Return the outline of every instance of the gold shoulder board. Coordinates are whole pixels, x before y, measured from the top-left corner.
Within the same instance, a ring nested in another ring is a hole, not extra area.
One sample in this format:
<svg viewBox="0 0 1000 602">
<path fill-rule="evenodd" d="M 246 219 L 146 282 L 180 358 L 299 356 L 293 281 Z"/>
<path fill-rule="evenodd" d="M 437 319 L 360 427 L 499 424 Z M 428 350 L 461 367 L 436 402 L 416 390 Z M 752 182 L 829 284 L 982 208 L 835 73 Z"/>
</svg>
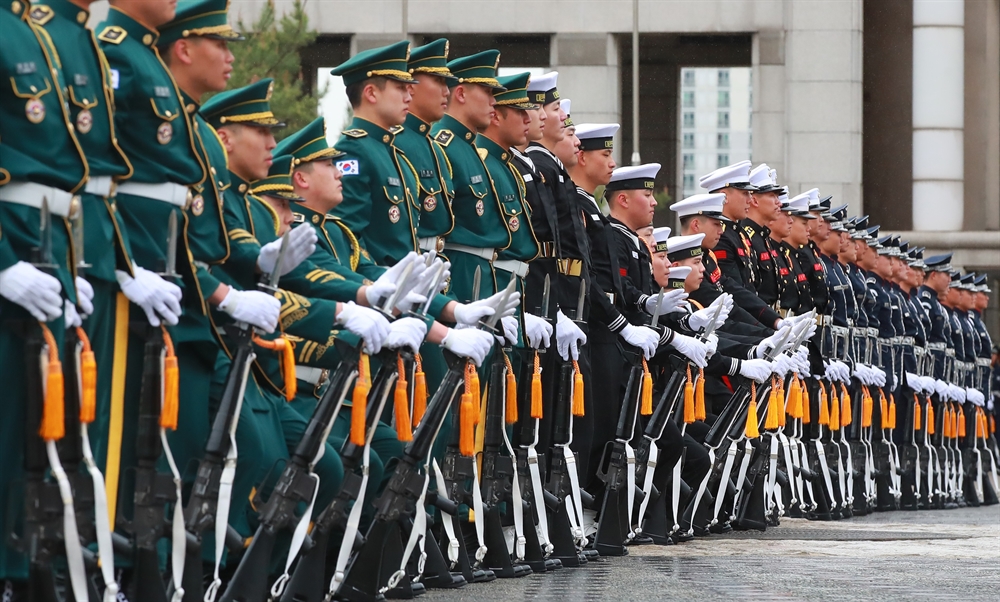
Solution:
<svg viewBox="0 0 1000 602">
<path fill-rule="evenodd" d="M 361 138 L 367 136 L 367 132 L 361 129 L 350 129 L 342 132 L 345 135 L 352 138 Z"/>
<path fill-rule="evenodd" d="M 30 17 L 33 23 L 37 25 L 44 25 L 54 17 L 54 11 L 48 6 L 42 5 L 38 5 L 33 7 L 29 14 Z"/>
<path fill-rule="evenodd" d="M 485 160 L 489 153 L 486 149 L 482 148 L 477 148 L 477 152 L 481 160 Z"/>
<path fill-rule="evenodd" d="M 293 223 L 304 223 L 305 221 L 305 217 L 303 214 L 297 213 L 293 213 Z"/>
<path fill-rule="evenodd" d="M 435 137 L 434 140 L 443 147 L 447 147 L 455 136 L 450 130 L 444 130 L 440 131 Z"/>
<path fill-rule="evenodd" d="M 110 25 L 100 32 L 98 39 L 102 41 L 114 44 L 120 44 L 127 36 L 126 30 L 119 26 L 114 25 Z"/>
</svg>

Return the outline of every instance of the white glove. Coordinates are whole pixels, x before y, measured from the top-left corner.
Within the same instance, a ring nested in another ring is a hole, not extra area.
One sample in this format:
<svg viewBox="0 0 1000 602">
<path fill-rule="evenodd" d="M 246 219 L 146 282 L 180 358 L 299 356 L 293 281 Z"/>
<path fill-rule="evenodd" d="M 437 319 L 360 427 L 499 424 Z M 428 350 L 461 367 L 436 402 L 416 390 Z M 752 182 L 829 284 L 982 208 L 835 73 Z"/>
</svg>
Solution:
<svg viewBox="0 0 1000 602">
<path fill-rule="evenodd" d="M 177 325 L 181 312 L 180 302 L 182 295 L 181 288 L 165 280 L 156 274 L 133 264 L 134 278 L 124 271 L 116 270 L 116 277 L 123 294 L 131 301 L 142 308 L 145 313 L 150 324 L 155 327 L 160 326 L 161 320 L 169 325 Z M 259 294 L 271 298 L 276 308 L 274 312 L 274 322 L 276 325 L 278 310 L 281 304 L 270 295 Z M 275 328 L 272 324 L 270 332 Z"/>
<path fill-rule="evenodd" d="M 921 377 L 918 376 L 912 373 L 906 372 L 906 380 L 909 386 L 917 392 L 922 392 L 922 386 L 920 382 Z"/>
<path fill-rule="evenodd" d="M 75 280 L 77 295 L 77 303 L 79 310 L 79 316 L 81 320 L 87 318 L 93 313 L 94 309 L 93 303 L 94 293 L 93 287 L 88 281 L 81 277 L 77 276 Z"/>
<path fill-rule="evenodd" d="M 535 349 L 546 349 L 550 346 L 550 341 L 553 331 L 552 325 L 540 317 L 529 313 L 524 313 L 524 334 L 530 348 Z"/>
<path fill-rule="evenodd" d="M 947 397 L 949 385 L 940 379 L 936 379 L 934 383 L 934 390 L 937 394 L 937 395 L 943 399 Z"/>
<path fill-rule="evenodd" d="M 871 386 L 872 382 L 872 374 L 871 369 L 864 364 L 859 362 L 854 364 L 854 369 L 852 375 L 855 378 L 863 385 Z"/>
<path fill-rule="evenodd" d="M 985 398 L 983 393 L 975 389 L 971 388 L 966 388 L 966 399 L 970 402 L 977 406 L 982 407 L 985 402 Z"/>
<path fill-rule="evenodd" d="M 793 368 L 794 360 L 786 354 L 779 354 L 773 362 L 770 363 L 771 371 L 780 378 L 782 378 Z"/>
<path fill-rule="evenodd" d="M 763 358 L 767 353 L 773 349 L 778 340 L 786 335 L 786 331 L 793 324 L 786 320 L 782 320 L 783 324 L 775 333 L 764 339 L 756 346 L 754 356 L 758 359 Z"/>
<path fill-rule="evenodd" d="M 643 326 L 636 326 L 628 324 L 618 333 L 627 343 L 642 350 L 644 356 L 647 360 L 654 356 L 659 343 L 660 335 L 653 329 Z"/>
<path fill-rule="evenodd" d="M 433 260 L 428 268 L 422 269 L 418 277 L 414 278 L 412 273 L 409 282 L 414 283 L 406 288 L 410 289 L 395 306 L 402 312 L 410 311 L 416 306 L 426 303 L 428 294 L 432 296 L 438 294 L 440 290 L 429 291 L 438 269 L 438 265 L 443 263 L 439 260 Z M 439 286 L 445 287 L 450 276 L 450 263 L 445 262 Z"/>
<path fill-rule="evenodd" d="M 20 261 L 0 272 L 0 295 L 27 310 L 36 319 L 42 322 L 54 320 L 64 313 L 64 305 L 61 293 L 62 287 L 58 279 L 39 270 L 27 262 Z"/>
<path fill-rule="evenodd" d="M 419 255 L 414 252 L 411 252 L 393 266 L 389 268 L 370 285 L 365 289 L 365 297 L 370 307 L 374 308 L 380 305 L 384 299 L 396 292 L 399 283 L 397 282 L 408 265 L 415 264 L 408 281 L 413 285 L 417 279 L 412 277 L 414 273 L 422 274 L 425 266 Z M 400 296 L 405 299 L 405 294 Z"/>
<path fill-rule="evenodd" d="M 451 329 L 442 341 L 441 345 L 456 355 L 474 360 L 475 366 L 480 366 L 489 352 L 493 342 L 493 337 L 490 333 L 477 329 L 467 328 L 461 330 Z"/>
<path fill-rule="evenodd" d="M 715 333 L 712 333 L 705 341 L 708 350 L 707 354 L 706 359 L 710 359 L 716 352 L 718 348 L 719 338 Z"/>
<path fill-rule="evenodd" d="M 725 294 L 718 297 L 713 303 L 706 307 L 691 314 L 688 321 L 689 326 L 695 331 L 698 332 L 706 328 L 715 311 L 718 306 L 722 306 L 716 323 L 716 327 L 724 323 L 730 314 L 732 307 L 732 296 Z"/>
<path fill-rule="evenodd" d="M 497 308 L 496 306 L 500 301 L 503 290 L 487 298 L 466 304 L 458 303 L 454 310 L 456 322 L 467 326 L 474 326 L 483 318 L 490 316 L 499 311 L 501 316 L 512 315 L 520 303 L 520 293 L 514 292 L 503 307 Z"/>
<path fill-rule="evenodd" d="M 427 331 L 427 327 L 425 322 L 417 318 L 409 317 L 405 317 L 397 319 L 389 325 L 389 330 L 384 342 L 384 346 L 393 349 L 408 348 L 414 351 L 418 350 L 426 335 Z"/>
<path fill-rule="evenodd" d="M 693 337 L 675 333 L 669 344 L 686 357 L 699 368 L 703 368 L 707 366 L 707 358 L 709 349 L 707 344 Z"/>
<path fill-rule="evenodd" d="M 218 305 L 218 309 L 230 315 L 234 320 L 248 324 L 257 328 L 266 333 L 272 333 L 276 329 L 280 314 L 281 303 L 272 295 L 259 291 L 244 291 L 231 288 L 222 302 Z"/>
<path fill-rule="evenodd" d="M 353 301 L 342 305 L 341 311 L 337 314 L 336 323 L 341 325 L 347 330 L 355 334 L 364 340 L 366 352 L 377 355 L 389 334 L 390 328 L 389 322 L 383 314 L 373 309 L 356 305 Z"/>
<path fill-rule="evenodd" d="M 839 382 L 848 383 L 850 380 L 850 369 L 847 364 L 839 360 L 835 360 L 835 364 L 837 365 L 838 377 Z"/>
<path fill-rule="evenodd" d="M 808 370 L 809 366 L 809 355 L 807 347 L 802 344 L 795 352 L 792 357 L 793 361 L 793 367 L 794 371 L 800 374 Z"/>
<path fill-rule="evenodd" d="M 318 238 L 313 227 L 298 227 L 290 230 L 287 235 L 288 239 L 287 247 L 279 271 L 279 275 L 283 276 L 293 270 L 306 259 L 312 255 L 316 248 Z M 262 274 L 269 274 L 273 272 L 280 253 L 282 238 L 278 239 L 262 246 L 257 261 L 257 265 Z"/>
<path fill-rule="evenodd" d="M 953 396 L 952 398 L 960 403 L 965 403 L 967 398 L 966 389 L 958 386 L 952 385 Z"/>
<path fill-rule="evenodd" d="M 743 360 L 740 365 L 739 374 L 744 377 L 760 383 L 764 382 L 772 372 L 772 363 L 762 359 L 752 359 L 750 360 Z"/>
<path fill-rule="evenodd" d="M 887 374 L 880 368 L 876 366 L 871 366 L 870 368 L 872 376 L 873 384 L 880 387 L 885 387 L 887 379 Z"/>
<path fill-rule="evenodd" d="M 801 366 L 798 373 L 801 378 L 808 378 L 812 376 L 811 372 L 811 368 L 808 361 L 803 369 Z"/>
<path fill-rule="evenodd" d="M 68 300 L 65 300 L 64 309 L 64 323 L 66 329 L 75 328 L 83 325 L 81 317 L 77 311 L 76 306 Z"/>
<path fill-rule="evenodd" d="M 933 378 L 921 376 L 919 380 L 921 391 L 925 394 L 932 394 L 934 391 L 935 380 Z"/>
<path fill-rule="evenodd" d="M 832 381 L 836 380 L 835 375 L 836 371 L 836 367 L 834 366 L 833 361 L 825 361 L 824 364 L 825 369 L 824 373 L 823 378 L 832 382 Z"/>
<path fill-rule="evenodd" d="M 556 335 L 557 349 L 560 356 L 564 361 L 575 360 L 579 360 L 579 347 L 587 342 L 587 336 L 577 325 L 560 311 L 558 311 L 557 316 Z"/>
<path fill-rule="evenodd" d="M 503 333 L 503 339 L 510 345 L 516 345 L 518 338 L 518 332 L 519 328 L 517 319 L 512 316 L 504 316 L 500 321 Z"/>
<path fill-rule="evenodd" d="M 683 289 L 673 289 L 663 292 L 662 299 L 659 304 L 659 314 L 661 316 L 678 311 L 682 311 L 686 308 L 688 295 Z M 646 299 L 644 309 L 650 315 L 656 314 L 657 299 L 660 295 L 656 294 Z"/>
<path fill-rule="evenodd" d="M 887 382 L 890 386 L 890 391 L 895 391 L 899 384 L 899 380 L 897 376 L 893 373 L 889 374 L 887 372 L 886 376 Z"/>
</svg>

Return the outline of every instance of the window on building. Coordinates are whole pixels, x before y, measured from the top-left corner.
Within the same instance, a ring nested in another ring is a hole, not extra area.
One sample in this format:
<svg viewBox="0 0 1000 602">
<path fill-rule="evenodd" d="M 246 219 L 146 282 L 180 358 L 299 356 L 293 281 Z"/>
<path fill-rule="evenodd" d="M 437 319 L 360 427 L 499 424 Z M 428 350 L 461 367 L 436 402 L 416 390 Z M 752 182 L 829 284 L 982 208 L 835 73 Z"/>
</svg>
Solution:
<svg viewBox="0 0 1000 602">
<path fill-rule="evenodd" d="M 695 127 L 695 114 L 692 112 L 684 112 L 683 115 L 683 127 L 687 128 L 691 128 Z"/>
<path fill-rule="evenodd" d="M 694 154 L 686 153 L 683 156 L 683 170 L 690 170 L 694 169 L 695 158 Z"/>
<path fill-rule="evenodd" d="M 683 86 L 695 86 L 695 70 L 687 69 L 683 71 Z"/>
<path fill-rule="evenodd" d="M 717 133 L 717 142 L 716 147 L 719 149 L 730 149 L 729 133 Z"/>
<path fill-rule="evenodd" d="M 721 153 L 717 155 L 717 168 L 727 167 L 730 163 L 729 160 L 729 154 L 723 154 Z"/>
<path fill-rule="evenodd" d="M 692 91 L 684 91 L 682 99 L 684 108 L 691 108 L 695 107 L 695 93 Z"/>
<path fill-rule="evenodd" d="M 717 76 L 718 86 L 721 87 L 729 87 L 730 83 L 730 73 L 728 69 L 720 69 Z"/>
<path fill-rule="evenodd" d="M 728 108 L 730 105 L 730 91 L 718 91 L 718 99 L 717 106 L 720 108 Z"/>
<path fill-rule="evenodd" d="M 685 190 L 692 190 L 695 186 L 695 180 L 693 174 L 684 174 L 683 179 L 683 186 Z"/>
<path fill-rule="evenodd" d="M 721 129 L 728 129 L 730 126 L 730 114 L 728 111 L 722 112 L 718 112 L 717 127 Z"/>
<path fill-rule="evenodd" d="M 684 133 L 683 136 L 683 148 L 693 149 L 695 146 L 695 137 L 693 133 Z"/>
</svg>

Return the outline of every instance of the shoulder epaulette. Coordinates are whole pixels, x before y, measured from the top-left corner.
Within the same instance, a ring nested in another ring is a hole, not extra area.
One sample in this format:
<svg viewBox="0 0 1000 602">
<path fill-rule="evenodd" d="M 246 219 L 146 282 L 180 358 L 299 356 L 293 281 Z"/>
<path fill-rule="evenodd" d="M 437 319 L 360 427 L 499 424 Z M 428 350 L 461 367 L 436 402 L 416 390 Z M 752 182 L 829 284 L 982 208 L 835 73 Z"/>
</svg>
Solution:
<svg viewBox="0 0 1000 602">
<path fill-rule="evenodd" d="M 340 221 L 338 217 L 333 214 L 325 214 L 325 218 L 328 220 L 335 221 L 333 222 L 338 222 Z"/>
<path fill-rule="evenodd" d="M 297 213 L 293 213 L 293 223 L 304 223 L 305 221 L 305 217 L 303 214 Z"/>
<path fill-rule="evenodd" d="M 477 152 L 481 160 L 485 160 L 489 153 L 486 149 L 482 148 L 477 148 Z"/>
<path fill-rule="evenodd" d="M 449 130 L 445 129 L 439 132 L 434 138 L 435 141 L 443 147 L 447 147 L 450 143 L 454 137 L 454 133 Z"/>
<path fill-rule="evenodd" d="M 35 25 L 44 25 L 54 17 L 54 12 L 51 7 L 43 5 L 38 5 L 33 7 L 29 14 L 32 21 Z"/>
<path fill-rule="evenodd" d="M 396 124 L 398 125 L 391 126 L 388 131 L 392 134 L 395 135 L 400 133 L 405 130 L 404 126 L 400 125 Z"/>
<path fill-rule="evenodd" d="M 747 234 L 748 236 L 752 238 L 754 236 L 755 232 L 753 228 L 749 226 L 744 226 L 743 229 Z"/>
<path fill-rule="evenodd" d="M 352 138 L 361 138 L 367 136 L 367 132 L 361 129 L 350 129 L 342 132 L 345 135 Z"/>
<path fill-rule="evenodd" d="M 120 44 L 128 35 L 125 29 L 116 25 L 109 25 L 98 34 L 98 39 L 105 42 L 113 44 Z"/>
</svg>

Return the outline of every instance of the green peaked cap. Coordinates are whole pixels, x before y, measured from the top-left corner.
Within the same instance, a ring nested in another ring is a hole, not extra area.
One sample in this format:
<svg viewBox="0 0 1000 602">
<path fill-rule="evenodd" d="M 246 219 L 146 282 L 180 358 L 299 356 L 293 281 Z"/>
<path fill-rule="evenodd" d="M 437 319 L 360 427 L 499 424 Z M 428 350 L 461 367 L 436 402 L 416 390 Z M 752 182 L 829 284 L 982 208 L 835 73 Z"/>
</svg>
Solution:
<svg viewBox="0 0 1000 602">
<path fill-rule="evenodd" d="M 265 78 L 247 86 L 233 90 L 222 92 L 210 98 L 201 108 L 199 112 L 213 127 L 218 128 L 226 125 L 239 124 L 270 127 L 275 128 L 284 127 L 285 124 L 276 119 L 271 110 L 269 102 L 273 91 L 273 79 Z"/>
<path fill-rule="evenodd" d="M 527 88 L 530 78 L 530 72 L 524 72 L 517 74 L 498 78 L 498 82 L 506 90 L 501 92 L 494 91 L 494 97 L 496 106 L 506 106 L 522 110 L 539 109 L 539 105 L 529 102 Z"/>
<path fill-rule="evenodd" d="M 331 70 L 331 75 L 342 76 L 344 85 L 348 86 L 376 76 L 383 76 L 405 83 L 417 83 L 410 75 L 408 71 L 407 62 L 409 55 L 409 41 L 404 40 L 387 46 L 367 50 L 360 52 L 345 62 Z"/>
<path fill-rule="evenodd" d="M 450 71 L 447 64 L 449 49 L 448 39 L 442 38 L 411 50 L 408 62 L 409 73 L 414 74 L 424 73 L 443 77 L 450 83 L 457 83 L 457 79 Z"/>
<path fill-rule="evenodd" d="M 205 37 L 230 41 L 239 41 L 245 39 L 242 35 L 232 29 L 228 22 L 228 12 L 229 0 L 179 0 L 176 13 L 174 19 L 160 28 L 158 46 L 164 46 L 182 38 L 195 37 Z"/>
<path fill-rule="evenodd" d="M 294 158 L 290 155 L 282 155 L 274 158 L 268 172 L 268 176 L 251 184 L 251 192 L 256 195 L 269 195 L 300 203 L 303 199 L 294 194 L 294 188 L 291 178 Z"/>
<path fill-rule="evenodd" d="M 483 85 L 501 91 L 505 89 L 497 82 L 496 75 L 500 57 L 500 50 L 488 50 L 476 54 L 451 60 L 447 65 L 454 77 L 458 78 L 456 82 L 449 84 L 453 86 L 465 83 L 471 83 Z"/>
<path fill-rule="evenodd" d="M 275 149 L 274 154 L 283 155 L 287 154 L 293 156 L 293 168 L 301 164 L 322 159 L 333 159 L 344 156 L 344 153 L 330 146 L 326 139 L 325 117 L 319 117 L 303 128 L 282 140 Z"/>
</svg>

